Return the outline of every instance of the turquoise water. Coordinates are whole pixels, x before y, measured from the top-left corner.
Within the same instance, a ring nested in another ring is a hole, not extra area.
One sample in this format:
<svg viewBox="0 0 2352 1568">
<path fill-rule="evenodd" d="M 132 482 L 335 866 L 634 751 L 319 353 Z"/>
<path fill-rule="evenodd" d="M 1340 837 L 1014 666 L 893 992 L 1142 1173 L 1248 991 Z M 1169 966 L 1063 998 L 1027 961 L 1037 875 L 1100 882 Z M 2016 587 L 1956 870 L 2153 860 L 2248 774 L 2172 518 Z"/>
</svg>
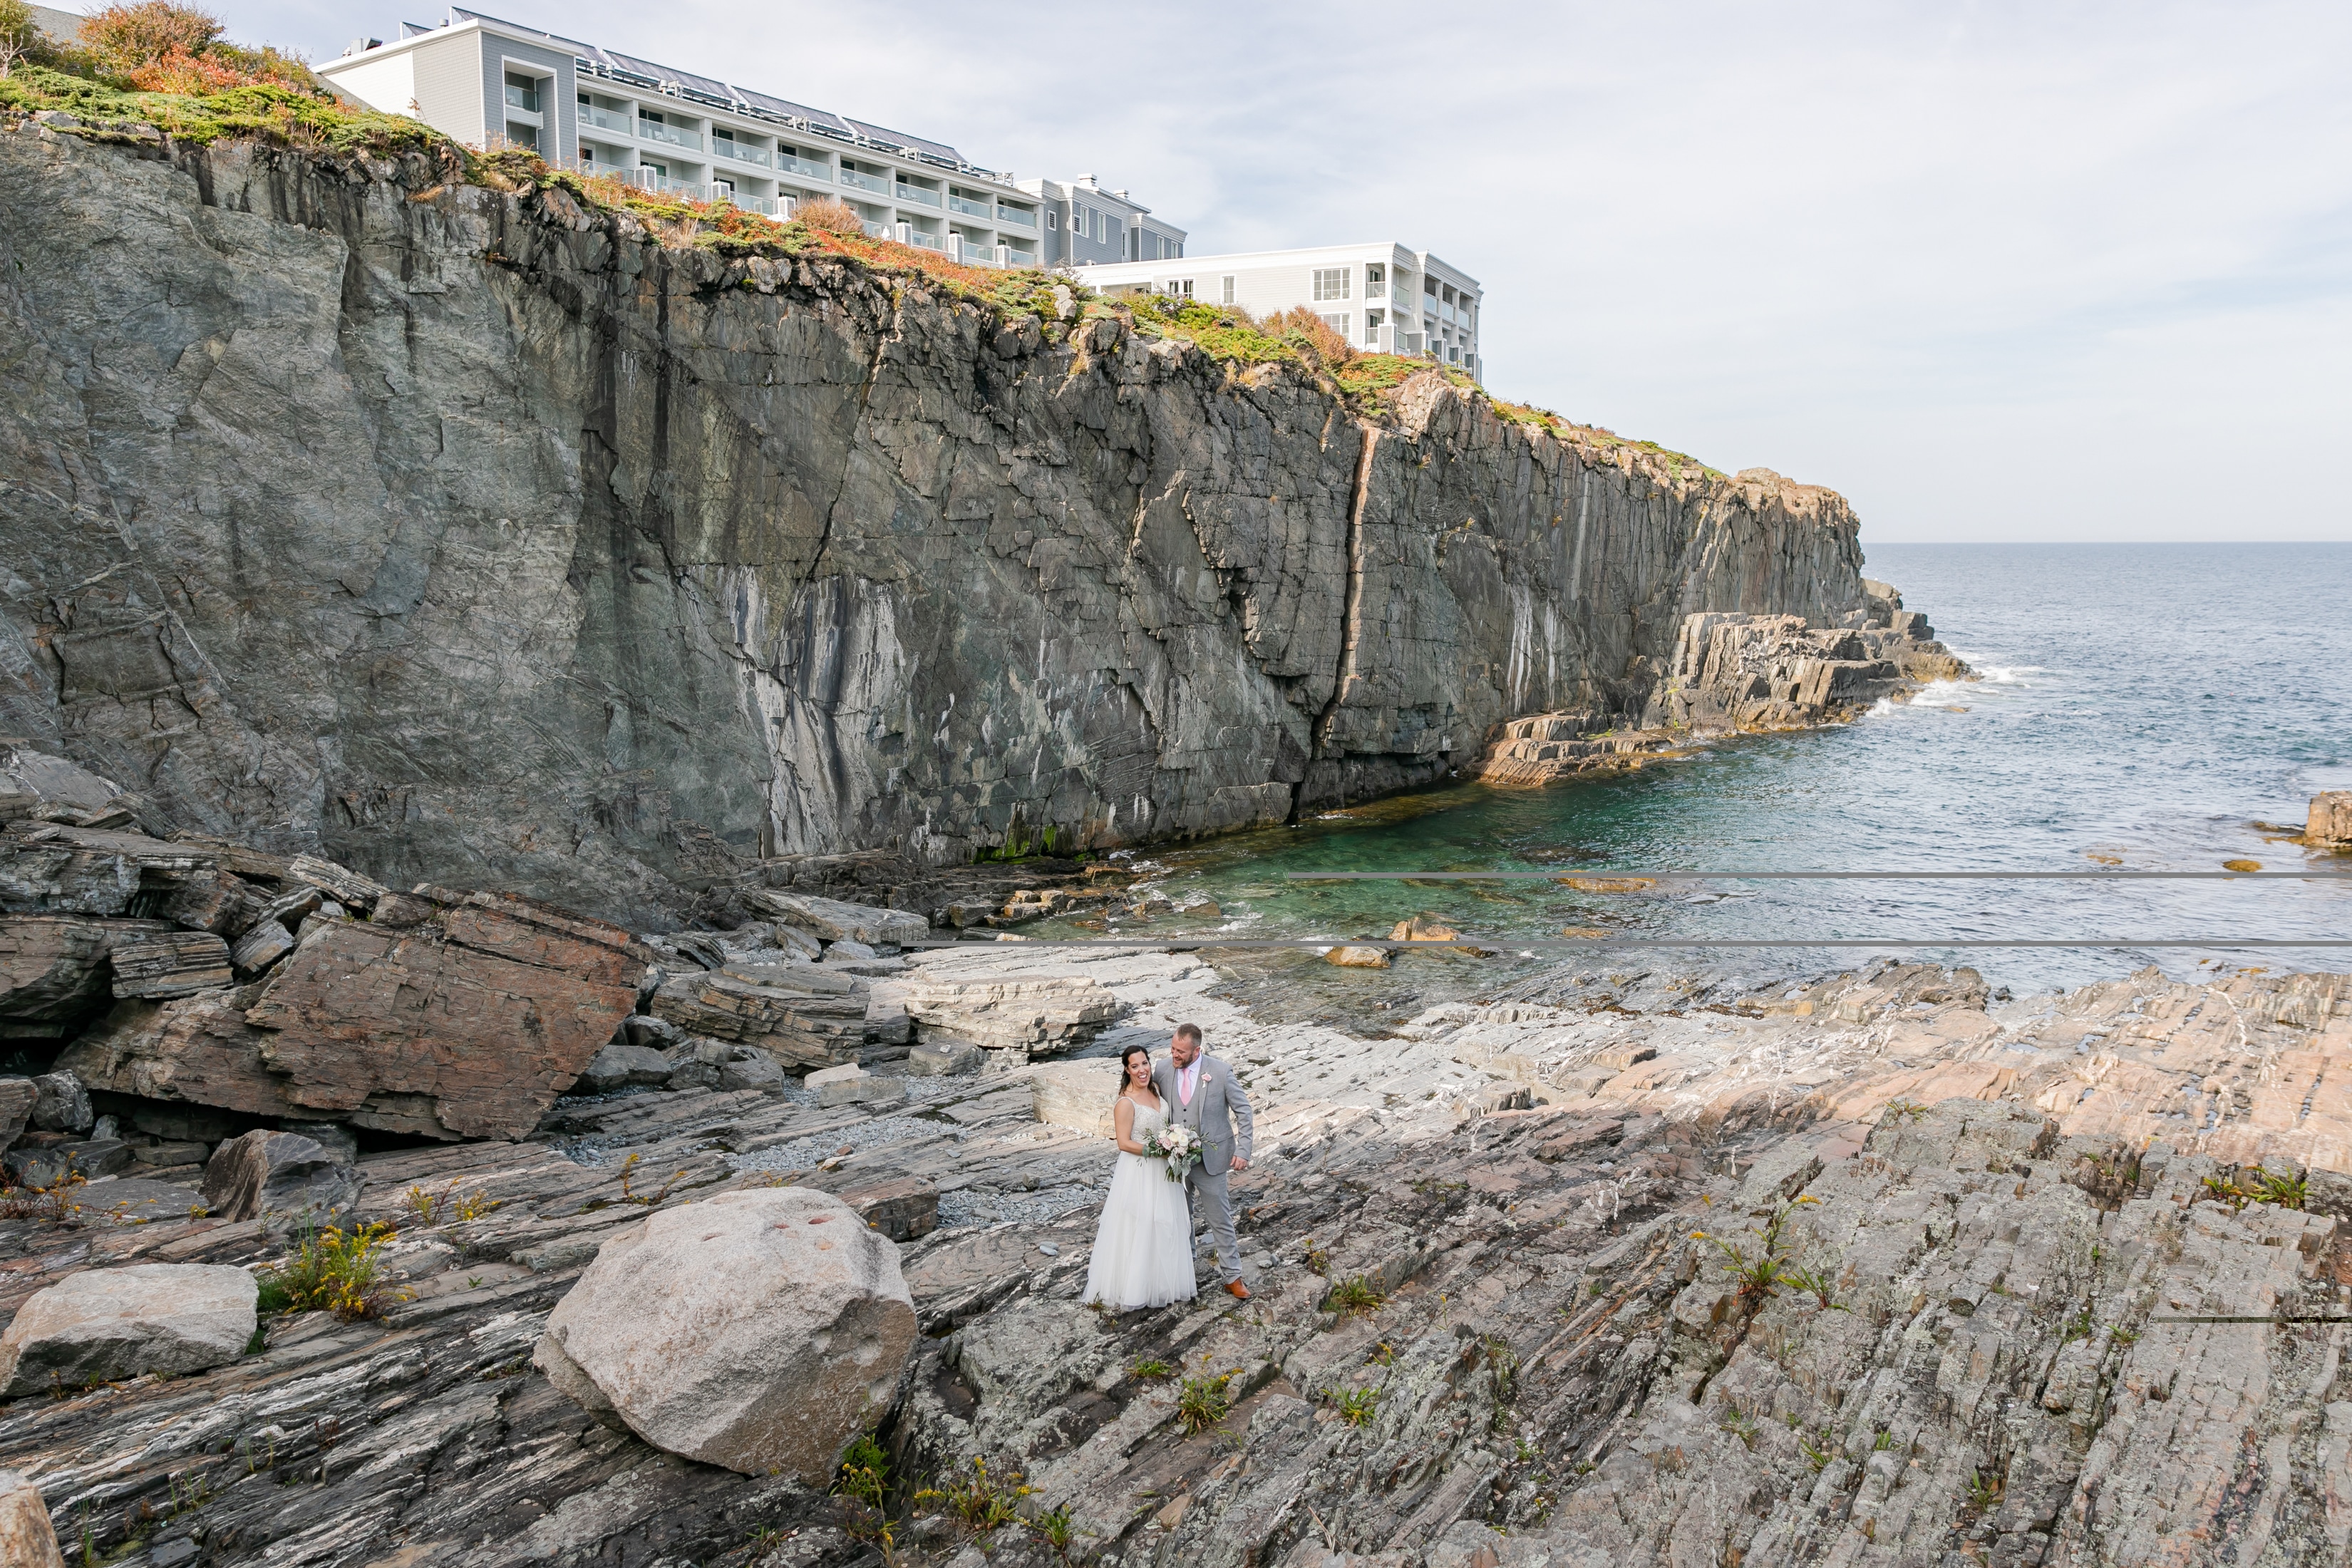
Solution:
<svg viewBox="0 0 2352 1568">
<path fill-rule="evenodd" d="M 2261 825 L 2300 825 L 2314 790 L 2352 787 L 2352 544 L 1880 546 L 1869 550 L 1870 574 L 1894 582 L 1979 675 L 1829 731 L 1737 739 L 1641 772 L 1525 791 L 1454 787 L 1155 856 L 1147 863 L 1175 903 L 1213 900 L 1219 914 L 1119 922 L 1118 931 L 1271 938 L 1382 935 L 1403 915 L 1433 912 L 1507 949 L 1485 964 L 1414 955 L 1389 973 L 1352 973 L 1297 957 L 1220 960 L 1260 992 L 1307 985 L 1309 1011 L 1413 992 L 1421 1004 L 1500 986 L 1556 966 L 1682 968 L 1760 976 L 1852 968 L 1872 955 L 1856 952 L 1524 956 L 1509 945 L 1577 927 L 1641 936 L 1743 936 L 1778 939 L 2352 937 L 2352 882 L 2150 884 L 1726 883 L 1678 893 L 1585 894 L 1554 885 L 1287 884 L 1286 873 L 1330 869 L 2080 869 L 2106 856 L 2128 869 L 2214 870 L 2240 857 L 2276 870 L 2319 864 L 2352 871 L 2352 857 L 2313 857 Z M 2150 962 L 2182 973 L 2212 961 L 2303 968 L 2352 968 L 2352 952 L 1929 951 L 2021 993 L 2119 974 Z M 1101 933 L 1033 926 L 1037 936 Z"/>
</svg>

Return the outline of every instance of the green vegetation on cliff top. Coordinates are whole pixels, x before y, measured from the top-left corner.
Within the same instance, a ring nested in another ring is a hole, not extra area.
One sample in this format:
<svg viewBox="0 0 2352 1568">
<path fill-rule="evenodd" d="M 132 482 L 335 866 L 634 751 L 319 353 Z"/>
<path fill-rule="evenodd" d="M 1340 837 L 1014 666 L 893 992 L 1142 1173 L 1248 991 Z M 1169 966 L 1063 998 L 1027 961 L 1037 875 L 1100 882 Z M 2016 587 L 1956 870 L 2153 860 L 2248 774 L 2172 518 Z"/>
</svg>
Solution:
<svg viewBox="0 0 2352 1568">
<path fill-rule="evenodd" d="M 1486 402 L 1501 418 L 1613 455 L 1627 447 L 1656 457 L 1675 479 L 1721 472 L 1653 442 L 1629 442 L 1602 428 L 1576 425 L 1548 410 L 1494 398 L 1463 370 L 1423 358 L 1360 353 L 1305 307 L 1261 320 L 1240 309 L 1133 291 L 1105 300 L 1074 279 L 1038 270 L 1009 271 L 964 266 L 934 250 L 867 237 L 851 218 L 779 222 L 731 205 L 647 192 L 613 179 L 553 169 L 530 151 L 474 152 L 420 121 L 345 104 L 299 59 L 271 48 L 251 49 L 225 41 L 221 23 L 205 12 L 162 0 L 114 5 L 89 18 L 69 47 L 43 38 L 22 0 L 0 0 L 0 117 L 60 112 L 76 121 L 57 129 L 97 142 L 152 142 L 156 132 L 188 146 L 244 138 L 277 146 L 373 158 L 419 154 L 438 160 L 446 179 L 514 194 L 561 191 L 587 208 L 636 217 L 660 243 L 740 257 L 835 256 L 885 276 L 921 279 L 936 289 L 1012 314 L 1057 323 L 1066 297 L 1085 317 L 1113 316 L 1141 334 L 1183 341 L 1241 372 L 1286 363 L 1318 379 L 1351 405 L 1375 410 L 1413 377 L 1429 374 Z"/>
</svg>

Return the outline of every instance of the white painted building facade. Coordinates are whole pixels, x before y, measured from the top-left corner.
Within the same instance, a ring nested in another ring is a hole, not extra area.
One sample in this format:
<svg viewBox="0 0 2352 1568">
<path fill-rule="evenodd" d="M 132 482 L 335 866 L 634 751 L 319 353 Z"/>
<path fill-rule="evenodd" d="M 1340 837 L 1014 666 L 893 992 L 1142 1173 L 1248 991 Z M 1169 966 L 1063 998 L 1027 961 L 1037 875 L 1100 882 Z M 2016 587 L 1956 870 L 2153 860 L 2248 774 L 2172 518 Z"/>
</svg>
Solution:
<svg viewBox="0 0 2352 1568">
<path fill-rule="evenodd" d="M 1044 267 L 1181 251 L 1184 236 L 1121 194 L 1097 191 L 1089 176 L 1074 184 L 1025 181 L 969 163 L 955 148 L 732 84 L 469 11 L 455 9 L 441 27 L 404 26 L 397 41 L 359 40 L 342 57 L 314 68 L 339 90 L 380 111 L 415 117 L 469 146 L 527 146 L 559 166 L 613 175 L 652 191 L 730 201 L 747 209 L 784 217 L 800 200 L 835 197 L 856 208 L 870 234 L 940 250 L 966 262 L 1007 267 Z M 1078 238 L 1076 223 L 1109 241 Z"/>
<path fill-rule="evenodd" d="M 1368 352 L 1432 356 L 1478 375 L 1482 291 L 1477 280 L 1427 251 L 1416 251 L 1391 241 L 1358 245 L 1084 265 L 1078 273 L 1087 284 L 1107 293 L 1139 289 L 1213 303 L 1236 304 L 1261 317 L 1302 305 L 1323 318 L 1351 343 Z"/>
</svg>

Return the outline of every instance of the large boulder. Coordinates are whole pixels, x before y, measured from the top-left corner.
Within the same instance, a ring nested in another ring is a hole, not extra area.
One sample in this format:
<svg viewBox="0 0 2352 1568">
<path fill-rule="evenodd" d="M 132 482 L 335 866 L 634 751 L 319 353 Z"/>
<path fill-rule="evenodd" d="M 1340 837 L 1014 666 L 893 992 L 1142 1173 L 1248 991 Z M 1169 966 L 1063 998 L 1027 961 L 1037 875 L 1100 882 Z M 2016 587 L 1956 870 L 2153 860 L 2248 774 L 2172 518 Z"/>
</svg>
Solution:
<svg viewBox="0 0 2352 1568">
<path fill-rule="evenodd" d="M 667 1452 L 752 1475 L 783 1472 L 815 1487 L 829 1481 L 843 1448 L 887 1408 L 916 1333 L 916 1316 L 895 1247 L 838 1197 L 808 1188 L 746 1189 L 655 1214 L 639 1227 L 609 1241 L 551 1315 L 533 1361 L 562 1392 Z"/>
<path fill-rule="evenodd" d="M 15 1470 L 0 1470 L 0 1563 L 11 1568 L 65 1568 L 64 1561 L 42 1492 L 29 1480 Z"/>
<path fill-rule="evenodd" d="M 242 1221 L 260 1215 L 285 1215 L 308 1214 L 320 1219 L 350 1208 L 357 1200 L 365 1180 L 345 1155 L 306 1135 L 291 1131 L 257 1130 L 222 1142 L 207 1162 L 202 1191 L 205 1203 L 216 1217 Z"/>
<path fill-rule="evenodd" d="M 0 1338 L 0 1397 L 15 1397 L 100 1381 L 120 1381 L 149 1373 L 189 1373 L 226 1364 L 242 1355 L 257 1327 L 257 1286 L 253 1276 L 243 1268 L 211 1265 L 148 1264 L 84 1270 L 30 1296 Z"/>
<path fill-rule="evenodd" d="M 285 1118 L 337 1120 L 382 1131 L 439 1137 L 526 1137 L 634 1009 L 647 953 L 620 929 L 518 900 L 477 893 L 413 927 L 314 918 L 297 949 L 256 986 L 162 1003 L 125 1002 L 58 1059 L 91 1088 Z"/>
<path fill-rule="evenodd" d="M 2310 802 L 2305 835 L 2306 842 L 2317 847 L 2352 848 L 2352 790 L 2316 793 Z"/>
</svg>

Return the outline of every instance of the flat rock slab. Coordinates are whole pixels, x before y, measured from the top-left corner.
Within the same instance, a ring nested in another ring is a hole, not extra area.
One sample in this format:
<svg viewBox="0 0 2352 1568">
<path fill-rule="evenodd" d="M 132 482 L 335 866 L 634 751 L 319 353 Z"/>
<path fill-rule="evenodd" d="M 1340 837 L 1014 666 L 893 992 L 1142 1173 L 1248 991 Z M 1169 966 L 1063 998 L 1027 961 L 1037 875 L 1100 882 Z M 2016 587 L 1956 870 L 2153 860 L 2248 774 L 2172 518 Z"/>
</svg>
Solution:
<svg viewBox="0 0 2352 1568">
<path fill-rule="evenodd" d="M 827 942 L 854 942 L 868 947 L 901 946 L 924 940 L 929 930 L 928 919 L 919 914 L 782 891 L 759 890 L 746 893 L 743 901 L 765 914 L 808 931 Z"/>
<path fill-rule="evenodd" d="M 583 1278 L 553 1311 L 533 1360 L 559 1388 L 590 1409 L 612 1414 L 657 1448 L 751 1475 L 783 1472 L 815 1487 L 830 1480 L 843 1447 L 887 1408 L 916 1332 L 916 1315 L 893 1247 L 833 1194 L 790 1187 L 740 1190 L 651 1216 L 640 1230 L 607 1240 Z"/>
<path fill-rule="evenodd" d="M 222 938 L 208 931 L 168 931 L 121 935 L 111 942 L 112 988 L 115 997 L 158 999 L 186 995 L 227 985 L 232 979 L 231 952 Z"/>
<path fill-rule="evenodd" d="M 653 1015 L 690 1034 L 756 1047 L 796 1067 L 822 1067 L 855 1058 L 863 1041 L 867 1002 L 863 995 L 803 984 L 792 970 L 814 971 L 811 965 L 776 966 L 769 984 L 725 972 L 682 974 L 663 981 L 650 1002 Z M 846 978 L 824 975 L 826 983 Z"/>
<path fill-rule="evenodd" d="M 242 1268 L 208 1265 L 145 1264 L 75 1274 L 29 1298 L 0 1339 L 0 1392 L 10 1397 L 127 1379 L 149 1373 L 190 1373 L 226 1364 L 240 1357 L 256 1331 L 257 1287 L 253 1276 Z"/>
<path fill-rule="evenodd" d="M 1121 1015 L 1119 999 L 1096 979 L 1078 975 L 1034 975 L 1016 977 L 962 980 L 923 978 L 908 985 L 902 994 L 906 1011 L 920 1029 L 990 1050 L 1033 1055 L 1070 1048 L 1091 1040 Z"/>
</svg>

